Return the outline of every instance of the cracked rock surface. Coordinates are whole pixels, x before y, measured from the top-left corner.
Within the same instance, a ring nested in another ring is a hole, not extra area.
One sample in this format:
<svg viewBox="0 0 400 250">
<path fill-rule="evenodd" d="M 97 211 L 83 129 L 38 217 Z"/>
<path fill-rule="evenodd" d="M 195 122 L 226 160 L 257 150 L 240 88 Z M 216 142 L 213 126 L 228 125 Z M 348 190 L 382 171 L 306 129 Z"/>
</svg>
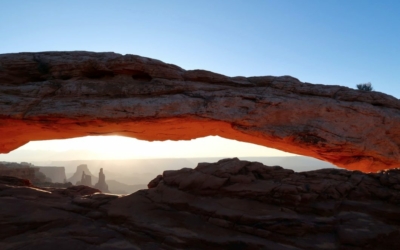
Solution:
<svg viewBox="0 0 400 250">
<path fill-rule="evenodd" d="M 73 52 L 53 52 L 0 54 L 0 153 L 6 153 L 32 140 L 60 139 L 91 135 L 119 134 L 145 140 L 186 140 L 213 135 L 266 146 L 327 161 L 344 168 L 369 172 L 398 167 L 400 159 L 400 100 L 382 93 L 360 91 L 340 86 L 329 86 L 302 82 L 290 76 L 230 77 L 203 70 L 188 70 L 153 59 L 132 55 L 77 51 Z"/>
<path fill-rule="evenodd" d="M 20 181 L 0 180 L 0 249 L 269 249 L 273 250 L 286 249 L 399 249 L 400 225 L 400 171 L 396 170 L 367 174 L 357 171 L 327 169 L 298 173 L 276 166 L 269 167 L 257 162 L 241 161 L 235 158 L 222 160 L 216 163 L 201 163 L 194 169 L 186 168 L 174 171 L 166 171 L 148 184 L 150 188 L 125 196 L 99 193 L 96 189 L 80 186 L 63 189 L 39 189 Z"/>
</svg>

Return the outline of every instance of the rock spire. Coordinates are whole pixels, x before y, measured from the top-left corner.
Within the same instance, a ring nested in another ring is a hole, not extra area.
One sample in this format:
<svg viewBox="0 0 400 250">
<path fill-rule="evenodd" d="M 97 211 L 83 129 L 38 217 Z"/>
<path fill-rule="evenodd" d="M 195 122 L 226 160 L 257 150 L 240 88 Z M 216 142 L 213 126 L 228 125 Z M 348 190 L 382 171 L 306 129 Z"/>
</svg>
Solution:
<svg viewBox="0 0 400 250">
<path fill-rule="evenodd" d="M 99 172 L 99 176 L 98 183 L 93 187 L 100 190 L 104 193 L 110 193 L 109 188 L 108 190 L 108 185 L 107 185 L 105 180 L 105 176 L 103 172 L 103 168 L 101 168 Z"/>
</svg>

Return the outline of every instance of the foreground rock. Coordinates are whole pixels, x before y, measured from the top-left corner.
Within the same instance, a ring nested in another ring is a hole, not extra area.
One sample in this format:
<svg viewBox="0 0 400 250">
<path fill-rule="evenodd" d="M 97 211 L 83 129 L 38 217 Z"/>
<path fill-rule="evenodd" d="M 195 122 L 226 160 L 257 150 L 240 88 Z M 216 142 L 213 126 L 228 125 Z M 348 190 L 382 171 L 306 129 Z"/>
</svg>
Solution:
<svg viewBox="0 0 400 250">
<path fill-rule="evenodd" d="M 0 184 L 0 249 L 7 249 L 274 249 L 399 249 L 400 225 L 400 170 L 394 170 L 373 174 L 330 169 L 298 173 L 278 167 L 267 167 L 259 163 L 227 159 L 213 164 L 201 163 L 194 169 L 184 169 L 176 171 L 166 171 L 151 182 L 151 188 L 126 196 L 118 196 L 98 193 L 98 190 L 82 186 L 65 189 L 52 189 L 42 190 L 27 186 L 4 184 Z"/>
<path fill-rule="evenodd" d="M 117 134 L 145 140 L 185 140 L 212 135 L 258 144 L 302 155 L 311 156 L 348 169 L 358 169 L 367 172 L 400 167 L 400 100 L 382 93 L 360 91 L 340 86 L 315 85 L 302 82 L 292 77 L 229 77 L 202 70 L 192 70 L 186 71 L 179 67 L 156 60 L 132 55 L 123 55 L 112 53 L 75 52 L 44 52 L 34 53 L 0 54 L 0 152 L 6 153 L 32 140 L 60 139 L 90 135 Z"/>
</svg>

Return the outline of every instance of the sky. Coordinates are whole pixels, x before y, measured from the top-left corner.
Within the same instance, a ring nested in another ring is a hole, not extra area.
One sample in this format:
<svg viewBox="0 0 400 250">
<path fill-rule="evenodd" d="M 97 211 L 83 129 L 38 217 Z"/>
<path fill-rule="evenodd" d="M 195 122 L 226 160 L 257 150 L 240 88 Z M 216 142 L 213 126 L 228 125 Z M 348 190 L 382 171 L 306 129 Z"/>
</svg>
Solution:
<svg viewBox="0 0 400 250">
<path fill-rule="evenodd" d="M 52 1 L 48 0 L 0 1 L 0 53 L 82 50 L 102 52 L 109 51 L 124 54 L 133 54 L 158 59 L 165 62 L 175 64 L 185 69 L 203 69 L 231 76 L 291 75 L 305 82 L 347 86 L 353 88 L 360 83 L 371 82 L 375 90 L 400 98 L 400 11 L 400 0 L 369 1 L 365 0 L 255 0 L 251 1 L 239 0 L 118 0 Z M 266 156 L 287 155 L 282 152 L 214 137 L 192 141 L 190 145 L 185 142 L 164 142 L 165 149 L 159 149 L 159 157 L 169 151 L 178 152 L 188 148 L 196 155 L 226 156 L 227 152 L 238 153 L 244 156 L 259 154 Z M 116 143 L 129 145 L 137 150 L 156 145 L 136 140 L 127 141 L 123 138 L 96 138 L 88 138 L 63 141 L 31 142 L 18 150 L 74 150 L 80 145 L 88 145 L 94 149 L 95 145 Z M 136 154 L 131 157 L 149 157 L 145 154 Z M 101 150 L 97 149 L 97 154 L 104 155 Z M 0 154 L 0 161 L 7 156 Z"/>
</svg>

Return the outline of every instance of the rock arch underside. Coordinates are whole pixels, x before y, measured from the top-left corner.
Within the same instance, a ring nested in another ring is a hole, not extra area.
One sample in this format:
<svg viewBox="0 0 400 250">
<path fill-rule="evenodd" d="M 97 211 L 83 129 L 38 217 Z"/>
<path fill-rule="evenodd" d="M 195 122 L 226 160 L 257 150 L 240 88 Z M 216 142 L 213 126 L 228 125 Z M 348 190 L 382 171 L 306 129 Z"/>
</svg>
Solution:
<svg viewBox="0 0 400 250">
<path fill-rule="evenodd" d="M 360 91 L 341 86 L 304 83 L 290 76 L 230 77 L 203 70 L 185 70 L 177 66 L 152 59 L 133 55 L 122 55 L 114 53 L 77 52 L 49 52 L 4 54 L 0 55 L 0 153 L 7 153 L 32 140 L 62 139 L 90 135 L 121 135 L 146 140 L 187 140 L 212 135 L 257 144 L 330 162 L 343 168 L 368 172 L 400 167 L 400 100 L 384 93 Z"/>
</svg>

